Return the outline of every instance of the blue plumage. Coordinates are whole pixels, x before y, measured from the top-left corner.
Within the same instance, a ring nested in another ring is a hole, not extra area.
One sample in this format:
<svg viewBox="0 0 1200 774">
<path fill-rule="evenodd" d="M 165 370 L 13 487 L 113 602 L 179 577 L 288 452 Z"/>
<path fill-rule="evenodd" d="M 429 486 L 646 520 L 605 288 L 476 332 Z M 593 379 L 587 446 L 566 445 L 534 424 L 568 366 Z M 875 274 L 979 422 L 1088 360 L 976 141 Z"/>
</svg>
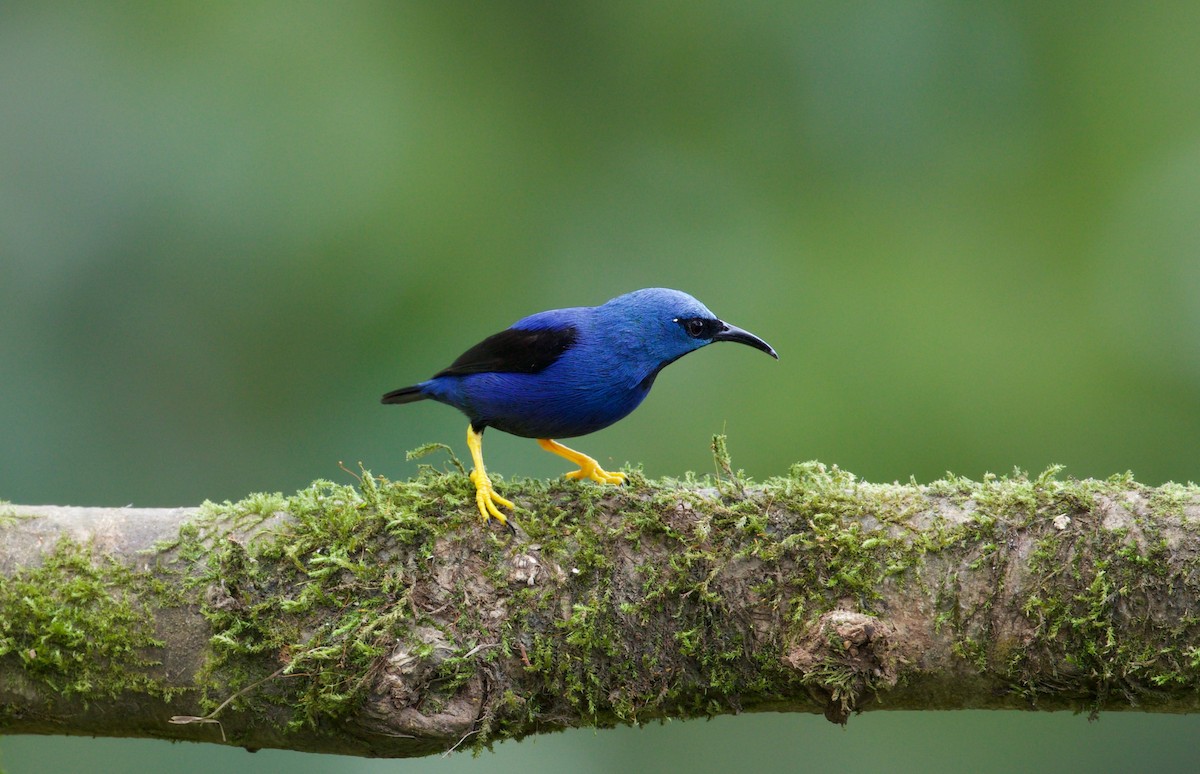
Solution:
<svg viewBox="0 0 1200 774">
<path fill-rule="evenodd" d="M 606 427 L 631 413 L 647 395 L 659 371 L 679 357 L 715 341 L 734 341 L 747 344 L 777 357 L 773 349 L 758 337 L 725 323 L 689 294 L 674 290 L 653 287 L 625 294 L 596 307 L 578 307 L 540 312 L 523 319 L 465 352 L 456 362 L 427 381 L 385 394 L 383 403 L 405 403 L 427 398 L 454 406 L 471 418 L 468 436 L 478 473 L 473 475 L 480 493 L 480 512 L 504 521 L 503 516 L 483 502 L 497 500 L 512 507 L 479 482 L 486 479 L 478 447 L 483 430 L 489 426 L 518 436 L 542 439 L 577 437 Z M 593 459 L 543 440 L 541 445 L 582 465 L 577 475 L 613 483 L 610 479 L 624 476 L 601 471 Z"/>
</svg>

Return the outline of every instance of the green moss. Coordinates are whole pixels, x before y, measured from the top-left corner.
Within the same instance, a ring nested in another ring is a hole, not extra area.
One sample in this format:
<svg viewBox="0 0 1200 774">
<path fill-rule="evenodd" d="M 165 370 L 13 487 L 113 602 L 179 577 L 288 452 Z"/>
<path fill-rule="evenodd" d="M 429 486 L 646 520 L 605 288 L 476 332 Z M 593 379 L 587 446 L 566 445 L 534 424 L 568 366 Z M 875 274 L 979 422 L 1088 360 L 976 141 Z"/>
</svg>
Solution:
<svg viewBox="0 0 1200 774">
<path fill-rule="evenodd" d="M 1158 514 L 1173 516 L 1182 516 L 1185 505 L 1195 502 L 1196 485 L 1191 483 L 1184 485 L 1173 482 L 1169 482 L 1154 489 L 1151 494 L 1149 503 L 1152 510 Z"/>
<path fill-rule="evenodd" d="M 1155 686 L 1200 683 L 1200 673 L 1187 657 L 1189 645 L 1200 634 L 1195 621 L 1181 617 L 1172 632 L 1130 624 L 1162 615 L 1151 610 L 1176 596 L 1197 594 L 1193 566 L 1171 567 L 1167 541 L 1158 531 L 1159 515 L 1180 515 L 1184 505 L 1198 500 L 1195 486 L 1166 485 L 1150 492 L 1134 483 L 1128 473 L 1105 481 L 1055 480 L 1056 467 L 1031 480 L 1019 472 L 1006 479 L 987 478 L 973 489 L 959 481 L 940 490 L 964 506 L 976 508 L 993 524 L 992 535 L 1006 542 L 975 544 L 976 558 L 968 568 L 980 571 L 992 566 L 995 585 L 991 593 L 964 605 L 954 588 L 941 589 L 939 622 L 955 631 L 957 652 L 983 672 L 996 674 L 1034 706 L 1044 697 L 1061 700 L 1063 696 L 1075 696 L 1081 709 L 1096 712 L 1114 692 L 1126 700 L 1147 696 Z M 992 608 L 1004 588 L 1007 566 L 1014 558 L 1003 547 L 1018 539 L 1032 541 L 1022 567 L 1022 587 L 1030 590 L 1018 610 L 1031 628 L 1020 640 L 1002 640 L 991 630 Z M 1152 518 L 1139 518 L 1136 509 L 1129 511 L 1136 528 L 1102 528 L 1101 498 L 1122 501 L 1129 491 L 1148 494 Z"/>
<path fill-rule="evenodd" d="M 30 516 L 17 514 L 8 501 L 4 500 L 0 500 L 0 530 L 16 525 L 20 520 L 31 518 Z"/>
<path fill-rule="evenodd" d="M 396 640 L 399 624 L 408 617 L 402 570 L 380 559 L 375 550 L 388 534 L 398 545 L 413 546 L 426 555 L 432 534 L 431 524 L 421 519 L 418 506 L 427 504 L 408 487 L 383 488 L 365 472 L 359 488 L 319 481 L 290 498 L 258 494 L 237 503 L 208 504 L 200 526 L 185 537 L 180 551 L 204 554 L 206 561 L 188 581 L 188 587 L 204 591 L 202 612 L 212 627 L 209 656 L 201 677 L 210 710 L 230 694 L 277 672 L 279 678 L 257 695 L 247 694 L 234 708 L 261 706 L 263 697 L 272 704 L 294 708 L 289 725 L 312 725 L 323 719 L 340 717 L 361 701 L 371 666 Z M 267 520 L 275 512 L 286 512 L 292 519 L 274 524 Z"/>
<path fill-rule="evenodd" d="M 430 710 L 484 681 L 494 698 L 473 741 L 530 733 L 537 718 L 582 716 L 595 725 L 711 714 L 744 705 L 795 701 L 797 686 L 822 690 L 844 717 L 880 685 L 853 660 L 822 659 L 801 674 L 784 664 L 788 647 L 813 633 L 828 612 L 841 609 L 885 618 L 883 595 L 904 588 L 937 601 L 936 624 L 965 662 L 1032 701 L 1070 679 L 1095 707 L 1109 691 L 1199 683 L 1196 620 L 1183 617 L 1168 646 L 1152 648 L 1113 629 L 1116 605 L 1143 604 L 1200 576 L 1200 567 L 1169 567 L 1167 542 L 1148 519 L 1134 530 L 1062 529 L 1060 523 L 1096 524 L 1098 500 L 1130 489 L 1131 480 L 1061 481 L 1056 467 L 1031 478 L 1020 472 L 975 482 L 952 476 L 928 485 L 869 484 L 834 466 L 807 461 L 758 486 L 733 469 L 723 438 L 713 442 L 716 476 L 651 482 L 634 469 L 625 488 L 493 478 L 503 494 L 518 503 L 522 537 L 480 526 L 472 486 L 452 455 L 448 472 L 422 463 L 417 478 L 396 484 L 362 471 L 355 486 L 318 481 L 291 496 L 258 493 L 238 502 L 211 503 L 169 543 L 157 547 L 166 570 L 134 578 L 69 544 L 48 571 L 84 581 L 83 593 L 108 595 L 87 624 L 125 631 L 109 644 L 117 678 L 70 673 L 79 666 L 46 665 L 45 674 L 82 692 L 102 682 L 112 691 L 151 671 L 149 615 L 118 590 L 153 581 L 197 604 L 212 629 L 198 688 L 208 711 L 221 706 L 258 713 L 258 721 L 292 729 L 323 729 L 359 708 L 386 658 L 401 644 L 435 655 L 423 631 L 437 634 L 437 666 L 422 689 Z M 1029 641 L 998 640 L 990 625 L 1004 592 L 1014 544 L 1031 540 L 1029 593 L 1019 603 L 1031 633 Z M 1198 498 L 1192 487 L 1150 498 L 1152 511 L 1175 513 Z M 533 586 L 511 581 L 514 558 L 529 553 L 543 572 Z M 25 632 L 58 632 L 67 654 L 75 629 L 24 614 Z M 985 574 L 993 582 L 984 594 L 965 599 L 958 578 L 966 572 Z M 497 683 L 496 659 L 521 659 L 524 680 Z M 31 645 L 0 628 L 0 651 L 13 658 Z M 1058 599 L 1049 593 L 1058 573 L 1070 573 L 1074 592 Z M 4 605 L 25 605 L 11 578 L 0 593 Z M 475 616 L 480 598 L 495 600 L 496 618 Z M 767 638 L 734 609 L 769 620 Z M 936 518 L 934 507 L 949 504 L 962 518 Z M 62 610 L 64 600 L 46 600 L 46 610 Z"/>
<path fill-rule="evenodd" d="M 0 580 L 0 658 L 17 659 L 26 676 L 65 696 L 82 696 L 86 701 L 102 697 L 114 697 L 127 690 L 162 695 L 169 693 L 155 677 L 155 650 L 163 644 L 155 638 L 153 609 L 167 598 L 167 587 L 146 573 L 138 573 L 110 558 L 95 555 L 91 548 L 63 536 L 39 566 Z"/>
<path fill-rule="evenodd" d="M 825 612 L 848 602 L 868 608 L 879 598 L 882 583 L 903 573 L 924 550 L 894 536 L 888 525 L 864 510 L 860 486 L 851 474 L 815 463 L 796 466 L 788 478 L 769 480 L 762 489 L 748 486 L 740 474 L 732 476 L 723 445 L 714 441 L 718 470 L 740 482 L 735 488 L 697 477 L 662 482 L 641 492 L 604 492 L 608 510 L 621 512 L 620 528 L 606 528 L 582 521 L 566 535 L 534 534 L 536 527 L 527 527 L 545 555 L 570 559 L 584 586 L 603 589 L 632 578 L 637 588 L 593 595 L 559 623 L 567 638 L 538 638 L 530 655 L 530 669 L 594 722 L 639 721 L 650 717 L 703 715 L 726 710 L 732 702 L 781 700 L 788 678 L 781 664 L 781 643 L 756 643 L 745 622 L 729 616 L 725 575 L 732 560 L 764 564 L 750 590 L 763 610 L 789 615 L 800 632 Z M 614 572 L 611 558 L 620 556 L 624 544 L 650 560 Z M 898 486 L 878 487 L 879 498 L 892 507 L 913 494 Z M 677 664 L 681 655 L 689 665 L 685 673 L 654 675 L 654 664 Z M 646 623 L 665 619 L 674 622 L 668 631 L 655 630 Z M 792 519 L 787 525 L 772 524 L 772 515 Z"/>
<path fill-rule="evenodd" d="M 1086 708 L 1094 712 L 1113 691 L 1124 697 L 1135 697 L 1167 684 L 1197 684 L 1200 674 L 1188 653 L 1197 633 L 1196 619 L 1181 618 L 1173 631 L 1137 631 L 1127 625 L 1118 630 L 1117 618 L 1137 620 L 1139 608 L 1147 611 L 1171 599 L 1185 585 L 1193 586 L 1192 571 L 1167 565 L 1165 543 L 1151 534 L 1142 550 L 1125 529 L 1094 532 L 1082 539 L 1050 535 L 1040 541 L 1029 565 L 1044 580 L 1046 588 L 1061 587 L 1050 582 L 1065 575 L 1077 592 L 1066 596 L 1035 592 L 1026 602 L 1023 611 L 1035 625 L 1035 646 L 1015 655 L 1010 664 L 1011 677 L 1032 701 L 1040 694 L 1060 689 L 1056 683 L 1046 684 L 1025 675 L 1046 675 L 1045 661 L 1052 660 L 1061 665 L 1062 679 L 1070 678 L 1088 698 Z M 1195 595 L 1195 588 L 1183 593 Z"/>
<path fill-rule="evenodd" d="M 480 666 L 495 657 L 492 646 L 477 648 L 489 634 L 469 612 L 471 592 L 460 585 L 451 591 L 449 604 L 413 598 L 414 588 L 429 594 L 440 565 L 433 560 L 438 551 L 454 553 L 464 540 L 466 556 L 484 556 L 483 575 L 496 585 L 507 584 L 508 560 L 514 541 L 509 535 L 480 529 L 473 490 L 465 476 L 448 474 L 423 464 L 416 479 L 395 484 L 362 471 L 356 487 L 319 481 L 290 497 L 257 494 L 239 502 L 206 503 L 202 517 L 183 531 L 171 549 L 180 556 L 202 558 L 184 585 L 202 601 L 201 610 L 211 627 L 210 649 L 199 679 L 205 707 L 255 711 L 263 723 L 281 724 L 292 730 L 323 727 L 360 706 L 384 657 L 402 642 L 421 652 L 431 646 L 411 636 L 419 627 L 440 631 L 454 652 L 441 653 L 427 700 L 430 710 L 470 683 Z M 504 487 L 510 497 L 545 489 L 539 481 Z"/>
<path fill-rule="evenodd" d="M 514 724 L 529 713 L 552 712 L 556 703 L 565 702 L 595 725 L 644 721 L 654 717 L 704 715 L 725 709 L 730 696 L 765 690 L 761 663 L 748 660 L 744 624 L 727 616 L 722 591 L 715 582 L 727 558 L 713 541 L 724 523 L 742 522 L 742 526 L 761 533 L 761 525 L 748 526 L 734 493 L 714 497 L 681 488 L 713 484 L 704 479 L 653 485 L 633 474 L 630 486 L 618 490 L 552 483 L 544 495 L 553 503 L 561 492 L 572 499 L 572 506 L 593 514 L 568 523 L 555 513 L 541 514 L 546 520 L 531 520 L 524 526 L 544 558 L 560 562 L 568 575 L 562 589 L 533 591 L 514 606 L 515 632 L 537 631 L 526 650 L 528 671 L 539 691 L 522 696 L 520 717 L 505 719 Z M 560 594 L 577 600 L 565 611 L 547 608 L 548 600 Z M 553 633 L 541 633 L 547 615 L 557 617 Z M 682 671 L 677 668 L 680 653 L 695 666 Z M 705 678 L 697 689 L 691 669 Z M 675 511 L 679 519 L 664 518 L 664 511 Z M 672 626 L 659 628 L 665 613 Z M 632 566 L 635 557 L 650 558 Z"/>
<path fill-rule="evenodd" d="M 789 592 L 781 601 L 789 612 L 795 639 L 813 628 L 822 614 L 837 607 L 870 614 L 880 613 L 874 604 L 883 590 L 913 583 L 938 601 L 935 625 L 954 639 L 954 652 L 984 674 L 993 675 L 1033 701 L 1043 694 L 1061 696 L 1066 682 L 1089 710 L 1101 706 L 1108 694 L 1145 695 L 1149 686 L 1200 682 L 1188 645 L 1200 634 L 1194 624 L 1181 624 L 1162 647 L 1159 631 L 1116 630 L 1117 606 L 1146 608 L 1194 583 L 1196 560 L 1187 567 L 1168 566 L 1168 541 L 1154 530 L 1157 516 L 1182 514 L 1184 506 L 1198 501 L 1196 487 L 1171 485 L 1154 490 L 1148 502 L 1155 517 L 1137 520 L 1137 534 L 1118 529 L 1097 529 L 1102 512 L 1097 502 L 1139 490 L 1127 475 L 1104 481 L 1057 480 L 1057 465 L 1032 478 L 1017 470 L 1009 477 L 986 476 L 981 483 L 951 476 L 924 487 L 864 484 L 845 472 L 815 462 L 793 466 L 788 480 L 767 482 L 766 488 L 792 521 L 777 540 L 761 538 L 751 544 L 754 556 L 794 570 L 784 581 Z M 1006 594 L 1013 546 L 1026 538 L 1034 541 L 1023 584 L 1032 590 L 1020 611 L 1031 623 L 1033 640 L 1005 640 L 992 631 L 996 602 Z M 961 597 L 958 571 L 944 568 L 932 574 L 925 567 L 949 549 L 957 557 L 968 551 L 962 570 L 992 578 L 981 597 L 976 576 L 971 599 Z M 926 522 L 917 534 L 904 526 L 905 520 L 929 507 L 927 498 L 944 498 L 967 517 L 954 523 Z M 836 669 L 808 671 L 804 676 L 838 697 L 847 678 Z M 1047 590 L 1065 587 L 1078 590 L 1062 600 Z"/>
</svg>

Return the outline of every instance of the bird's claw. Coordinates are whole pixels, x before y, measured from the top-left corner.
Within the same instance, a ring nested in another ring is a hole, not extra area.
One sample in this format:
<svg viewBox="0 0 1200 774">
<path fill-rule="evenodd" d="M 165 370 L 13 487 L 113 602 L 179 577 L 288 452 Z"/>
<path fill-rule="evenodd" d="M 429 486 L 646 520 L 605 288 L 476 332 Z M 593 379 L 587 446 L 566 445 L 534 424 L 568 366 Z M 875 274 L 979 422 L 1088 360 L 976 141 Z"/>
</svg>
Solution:
<svg viewBox="0 0 1200 774">
<path fill-rule="evenodd" d="M 627 477 L 624 472 L 610 472 L 603 469 L 593 461 L 592 465 L 583 465 L 579 470 L 566 473 L 565 477 L 573 480 L 590 479 L 600 484 L 619 485 L 626 483 Z"/>
<path fill-rule="evenodd" d="M 474 469 L 469 475 L 476 488 L 476 502 L 485 525 L 491 517 L 511 530 L 507 517 L 499 510 L 498 506 L 502 506 L 511 510 L 515 509 L 515 504 L 497 494 L 490 480 L 486 474 Z"/>
<path fill-rule="evenodd" d="M 579 465 L 581 469 L 565 474 L 565 477 L 572 480 L 590 479 L 600 484 L 617 485 L 625 483 L 627 478 L 625 473 L 604 471 L 596 460 L 587 455 L 567 447 L 551 439 L 542 438 L 537 441 L 545 450 L 563 457 Z"/>
</svg>

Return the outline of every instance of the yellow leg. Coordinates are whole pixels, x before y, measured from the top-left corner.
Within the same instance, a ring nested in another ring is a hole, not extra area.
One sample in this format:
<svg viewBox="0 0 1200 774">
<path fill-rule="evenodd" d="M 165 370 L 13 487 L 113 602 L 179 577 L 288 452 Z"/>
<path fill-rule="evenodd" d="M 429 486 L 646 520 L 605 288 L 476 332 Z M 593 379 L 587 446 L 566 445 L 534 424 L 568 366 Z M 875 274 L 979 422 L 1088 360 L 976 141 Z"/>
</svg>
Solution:
<svg viewBox="0 0 1200 774">
<path fill-rule="evenodd" d="M 477 505 L 485 523 L 491 518 L 498 520 L 503 526 L 509 526 L 506 516 L 496 506 L 501 506 L 511 509 L 515 508 L 514 504 L 496 493 L 485 469 L 483 461 L 481 444 L 482 432 L 477 432 L 468 424 L 467 439 L 474 465 L 470 478 L 475 485 Z"/>
<path fill-rule="evenodd" d="M 563 457 L 579 465 L 580 469 L 566 474 L 567 478 L 578 480 L 584 478 L 589 478 L 597 483 L 617 485 L 625 483 L 626 475 L 620 472 L 609 472 L 602 469 L 596 460 L 584 454 L 569 448 L 551 439 L 537 439 L 543 449 Z"/>
</svg>

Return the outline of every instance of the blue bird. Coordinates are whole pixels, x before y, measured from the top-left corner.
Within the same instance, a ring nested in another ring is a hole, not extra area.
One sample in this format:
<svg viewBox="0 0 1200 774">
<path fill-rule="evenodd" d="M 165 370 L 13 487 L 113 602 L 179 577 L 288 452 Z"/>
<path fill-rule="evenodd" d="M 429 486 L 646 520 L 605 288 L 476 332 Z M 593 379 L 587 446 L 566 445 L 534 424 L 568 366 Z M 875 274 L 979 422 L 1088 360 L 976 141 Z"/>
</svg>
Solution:
<svg viewBox="0 0 1200 774">
<path fill-rule="evenodd" d="M 548 310 L 525 318 L 467 350 L 447 368 L 425 381 L 384 394 L 382 404 L 403 404 L 431 398 L 459 409 L 469 418 L 467 439 L 474 467 L 470 477 L 475 486 L 477 505 L 485 523 L 491 517 L 508 526 L 500 507 L 513 509 L 515 505 L 495 492 L 483 462 L 481 440 L 487 426 L 522 437 L 535 438 L 542 447 L 580 466 L 566 477 L 573 479 L 587 478 L 602 484 L 624 484 L 625 473 L 604 471 L 595 459 L 557 443 L 554 439 L 581 436 L 609 426 L 632 412 L 646 397 L 660 371 L 675 360 L 716 340 L 744 343 L 779 359 L 767 342 L 746 331 L 723 322 L 695 298 L 677 290 L 650 287 L 619 296 L 599 306 Z"/>
</svg>

